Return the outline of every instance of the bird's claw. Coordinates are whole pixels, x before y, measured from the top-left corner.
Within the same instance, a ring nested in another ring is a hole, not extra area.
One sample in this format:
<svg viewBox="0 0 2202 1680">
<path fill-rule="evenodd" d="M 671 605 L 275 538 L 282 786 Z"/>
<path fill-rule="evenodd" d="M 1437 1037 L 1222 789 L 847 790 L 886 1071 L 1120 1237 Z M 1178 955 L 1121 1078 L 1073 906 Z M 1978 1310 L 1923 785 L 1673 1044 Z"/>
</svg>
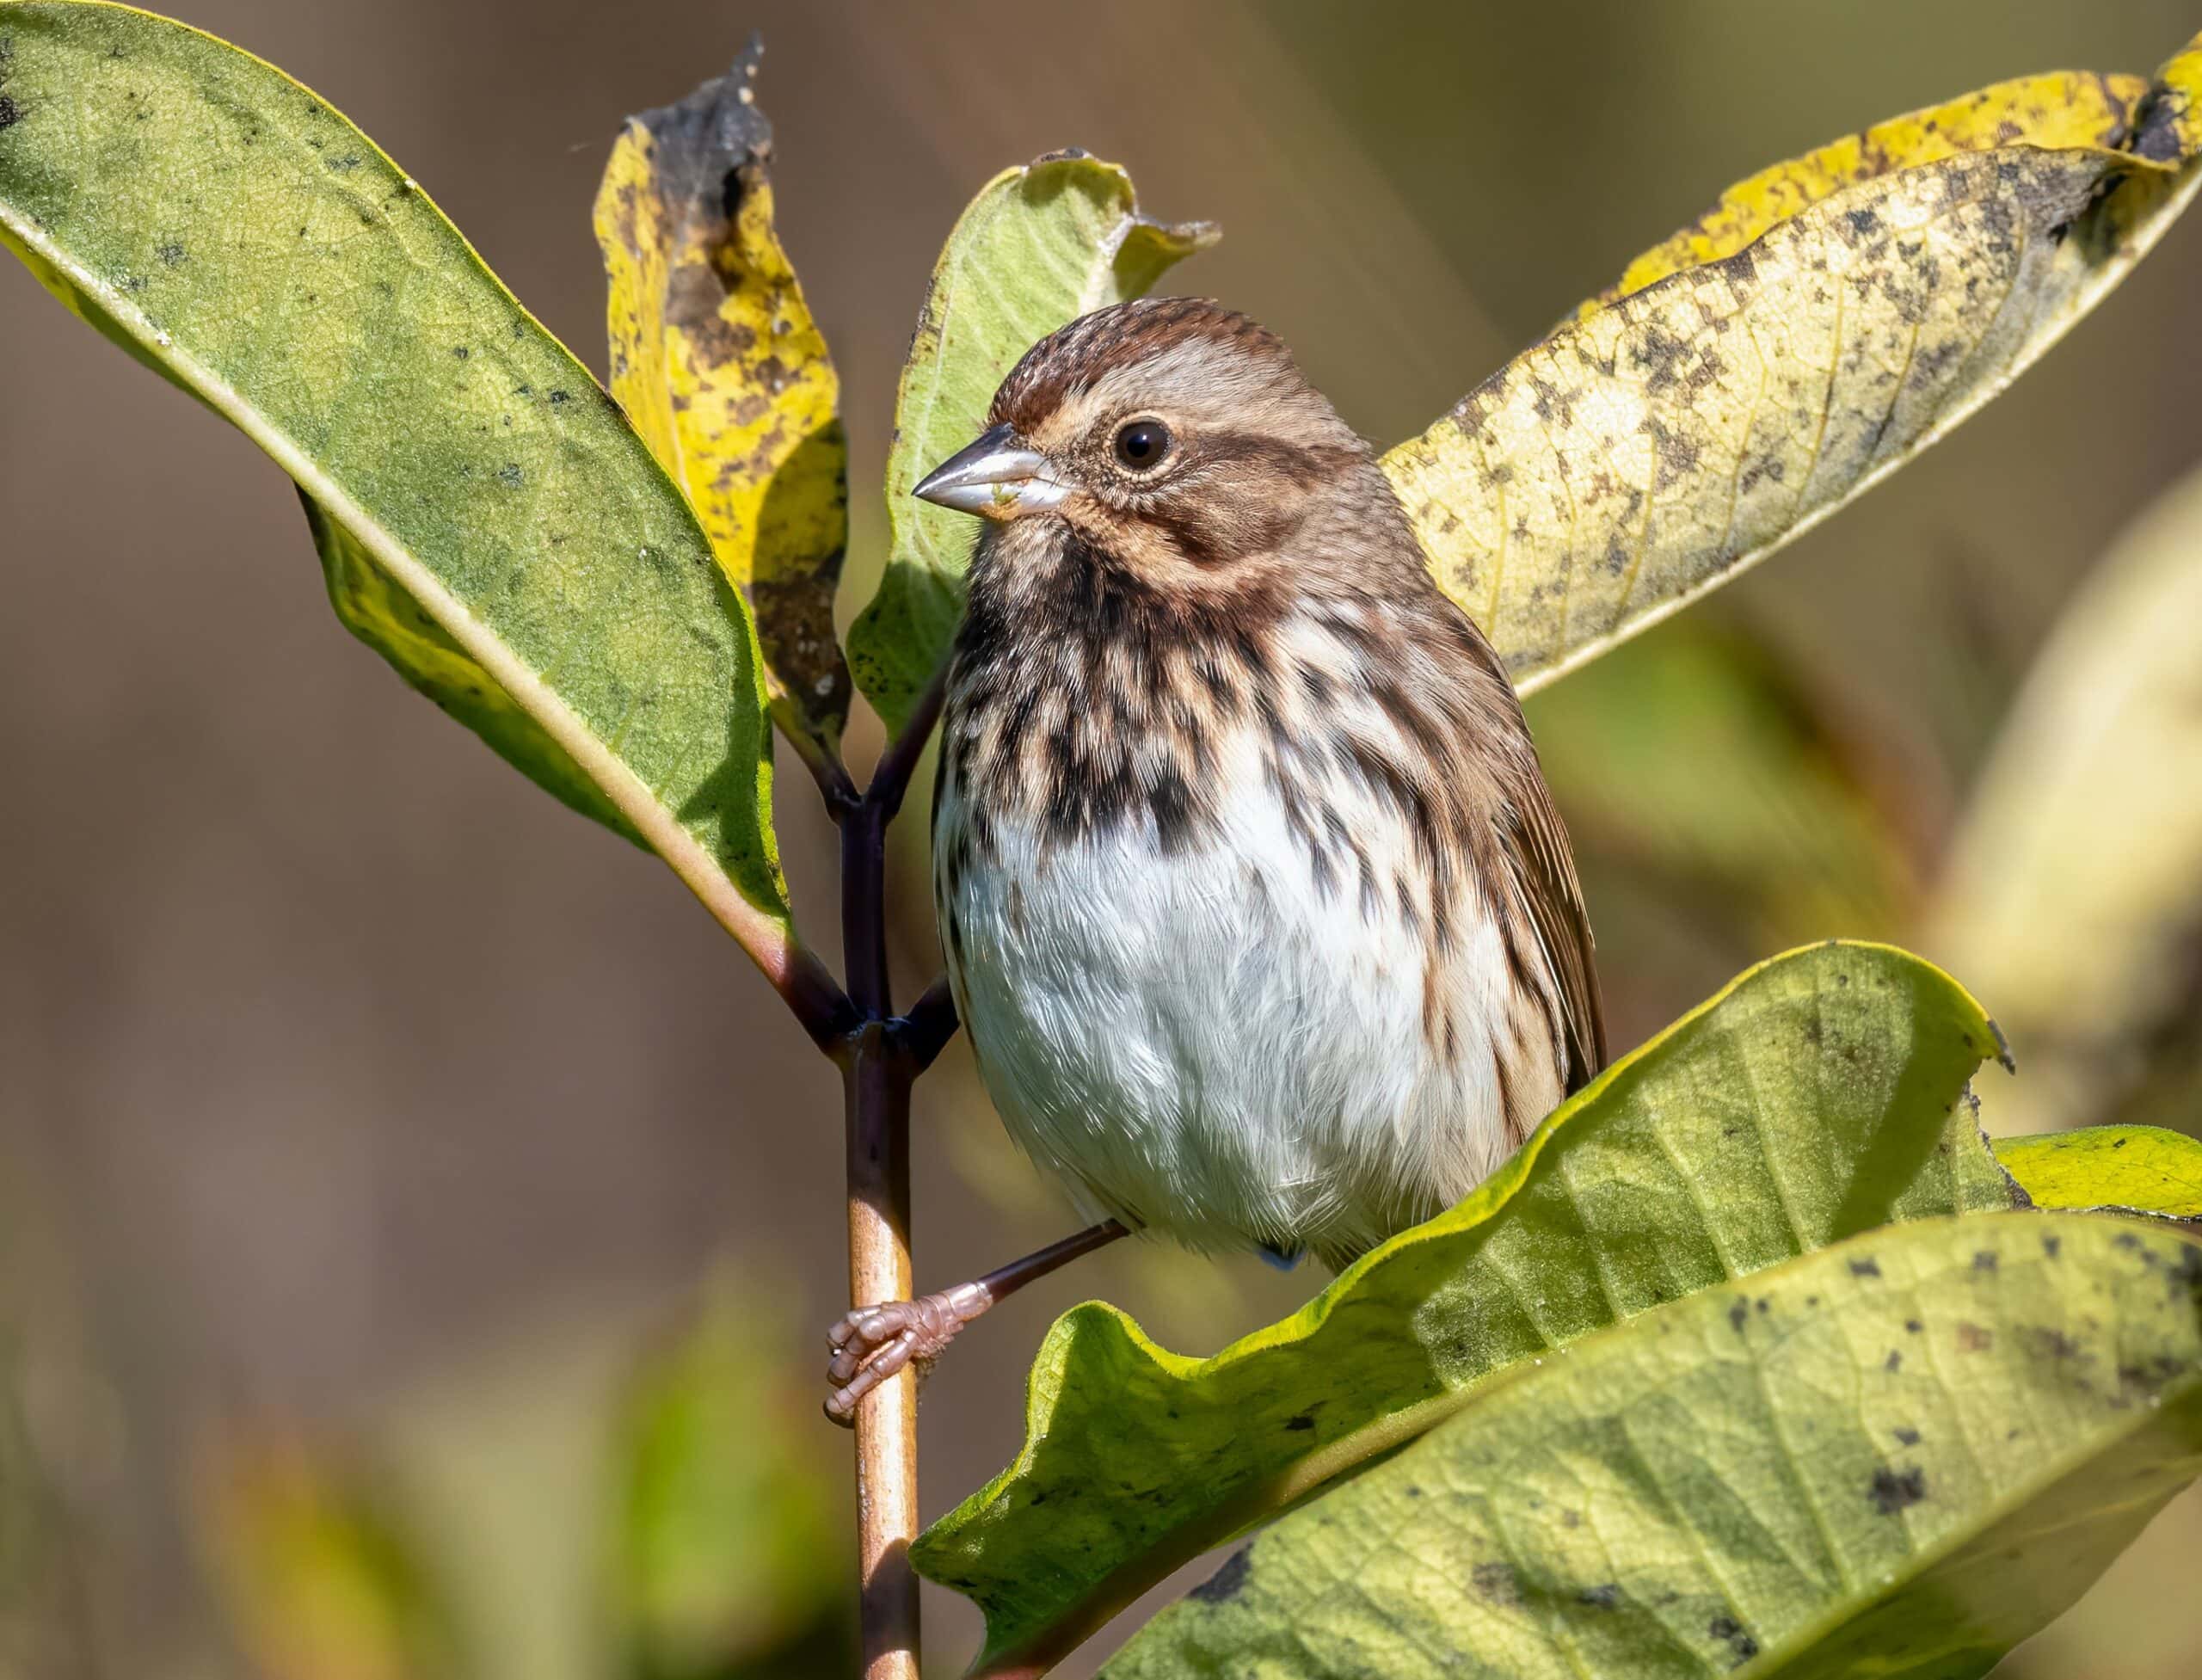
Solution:
<svg viewBox="0 0 2202 1680">
<path fill-rule="evenodd" d="M 861 1399 L 915 1361 L 921 1364 L 937 1357 L 963 1327 L 993 1305 L 991 1292 L 980 1284 L 969 1283 L 908 1301 L 889 1302 L 853 1310 L 833 1325 L 827 1338 L 832 1356 L 827 1375 L 834 1390 L 825 1402 L 826 1415 L 835 1423 L 852 1426 Z"/>
</svg>

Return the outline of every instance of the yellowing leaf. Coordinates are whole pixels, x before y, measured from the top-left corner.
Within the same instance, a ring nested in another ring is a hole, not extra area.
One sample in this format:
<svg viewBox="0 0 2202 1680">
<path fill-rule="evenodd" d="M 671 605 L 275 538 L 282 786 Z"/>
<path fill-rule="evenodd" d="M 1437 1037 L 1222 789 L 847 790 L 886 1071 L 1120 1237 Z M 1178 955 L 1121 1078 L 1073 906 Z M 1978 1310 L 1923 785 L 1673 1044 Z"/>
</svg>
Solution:
<svg viewBox="0 0 2202 1680">
<path fill-rule="evenodd" d="M 2102 559 L 2036 661 L 1977 783 L 1936 897 L 1929 946 L 1965 967 L 1993 1000 L 2027 1077 L 1993 1094 L 1997 1129 L 2038 1130 L 2109 1117 L 2144 1077 L 2156 1047 L 2192 1017 L 2202 885 L 2202 473 L 2194 473 L 2158 500 Z"/>
<path fill-rule="evenodd" d="M 2184 1220 L 2202 1220 L 2202 1142 L 2177 1132 L 2153 1127 L 2111 1124 L 2044 1135 L 2002 1138 L 1993 1144 L 1996 1158 L 2038 1207 L 2070 1209 L 2130 1211 Z"/>
<path fill-rule="evenodd" d="M 339 612 L 404 674 L 567 802 L 645 839 L 781 987 L 815 986 L 822 970 L 792 937 L 771 819 L 770 743 L 755 639 L 692 510 L 613 402 L 511 296 L 412 179 L 318 97 L 268 65 L 201 33 L 129 8 L 66 0 L 0 0 L 0 86 L 12 119 L 0 129 L 0 238 L 64 305 L 244 432 L 311 497 Z M 400 592 L 420 609 L 409 622 L 396 608 Z"/>
<path fill-rule="evenodd" d="M 1141 295 L 1173 263 L 1214 242 L 1218 231 L 1210 224 L 1159 225 L 1141 216 L 1127 171 L 1077 151 L 1064 151 L 1005 172 L 982 188 L 954 228 L 935 268 L 897 393 L 896 429 L 885 477 L 891 551 L 877 594 L 852 627 L 847 648 L 858 685 L 895 732 L 947 654 L 963 611 L 963 576 L 975 535 L 969 517 L 913 499 L 909 491 L 927 471 L 978 436 L 994 390 L 1028 348 L 1051 331 L 1091 310 Z"/>
<path fill-rule="evenodd" d="M 1875 1230 L 1757 1274 L 1744 1289 L 1714 1289 L 1667 1304 L 1492 1385 L 1448 1424 L 1310 1508 L 1286 1516 L 1137 1634 L 1103 1671 L 1109 1680 L 1259 1679 L 1699 1680 L 1734 1672 L 1768 1680 L 1975 1680 L 2078 1597 L 2202 1465 L 2202 1247 L 2176 1231 L 2105 1217 L 2007 1212 Z"/>
<path fill-rule="evenodd" d="M 1375 1250 L 1297 1314 L 1202 1361 L 1163 1351 L 1116 1309 L 1091 1302 L 1059 1319 L 1036 1357 L 1027 1388 L 1026 1442 L 1010 1468 L 919 1537 L 912 1558 L 922 1573 L 975 1599 L 987 1618 L 981 1674 L 1036 1672 L 1181 1564 L 1469 1406 L 1485 1382 L 1630 1317 L 1891 1220 L 2011 1207 L 2014 1194 L 1958 1098 L 1995 1038 L 1980 1006 L 1943 973 L 1889 947 L 1828 943 L 1764 963 L 1608 1071 L 1545 1122 L 1516 1155 L 1459 1206 Z"/>
<path fill-rule="evenodd" d="M 2058 72 L 1996 84 L 1942 106 L 1906 114 L 1775 165 L 1729 188 L 1704 216 L 1631 262 L 1619 282 L 1579 308 L 1584 317 L 1677 272 L 1729 257 L 1781 223 L 1843 188 L 1900 169 L 1934 163 L 1960 154 L 2014 145 L 2120 149 L 2130 137 L 2132 108 L 2150 86 L 2141 77 Z"/>
<path fill-rule="evenodd" d="M 723 571 L 752 607 L 776 719 L 807 755 L 836 754 L 851 691 L 833 622 L 833 604 L 846 540 L 846 440 L 838 415 L 839 377 L 775 230 L 769 124 L 753 95 L 762 43 L 753 40 L 730 71 L 676 104 L 630 119 L 615 145 L 595 206 L 595 230 L 606 268 L 612 393 L 696 508 Z"/>
<path fill-rule="evenodd" d="M 1995 395 L 2091 308 L 2153 244 L 2201 182 L 2202 120 L 2193 108 L 2202 52 L 2191 46 L 2144 92 L 2132 78 L 2039 77 L 1876 130 L 1746 182 L 1701 223 L 1633 265 L 1613 300 L 1566 323 L 1383 460 L 1442 584 L 1484 626 L 1526 692 L 1670 613 L 1762 558 L 1918 452 Z"/>
</svg>

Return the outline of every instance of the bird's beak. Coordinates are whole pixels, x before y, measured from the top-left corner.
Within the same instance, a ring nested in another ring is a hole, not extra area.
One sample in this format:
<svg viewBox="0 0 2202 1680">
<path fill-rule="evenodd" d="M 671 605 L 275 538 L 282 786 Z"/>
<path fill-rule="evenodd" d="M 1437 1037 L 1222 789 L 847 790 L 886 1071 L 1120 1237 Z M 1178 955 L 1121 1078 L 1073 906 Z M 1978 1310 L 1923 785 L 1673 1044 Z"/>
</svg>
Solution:
<svg viewBox="0 0 2202 1680">
<path fill-rule="evenodd" d="M 1049 474 L 1048 459 L 1018 439 L 1011 424 L 997 425 L 936 469 L 913 489 L 913 495 L 945 508 L 1002 520 L 1051 509 L 1062 501 L 1067 488 Z"/>
</svg>

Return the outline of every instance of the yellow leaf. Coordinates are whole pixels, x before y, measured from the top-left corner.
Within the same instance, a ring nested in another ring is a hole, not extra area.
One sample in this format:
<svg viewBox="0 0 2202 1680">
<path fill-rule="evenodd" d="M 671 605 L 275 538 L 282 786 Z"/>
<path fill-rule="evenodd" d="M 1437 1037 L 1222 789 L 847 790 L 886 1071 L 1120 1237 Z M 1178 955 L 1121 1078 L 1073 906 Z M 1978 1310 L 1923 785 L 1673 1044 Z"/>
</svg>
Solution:
<svg viewBox="0 0 2202 1680">
<path fill-rule="evenodd" d="M 752 607 L 775 719 L 805 755 L 836 754 L 852 688 L 833 625 L 833 604 L 846 540 L 846 439 L 838 416 L 839 378 L 774 226 L 770 126 L 752 91 L 762 43 L 753 39 L 730 71 L 677 104 L 630 118 L 613 148 L 595 207 L 595 229 L 606 269 L 612 394 L 695 506 L 723 569 Z"/>
<path fill-rule="evenodd" d="M 2000 391 L 2132 268 L 2193 194 L 2202 129 L 2193 100 L 2202 67 L 2198 42 L 2145 86 L 2133 77 L 2039 77 L 1877 128 L 1742 183 L 1699 223 L 1633 264 L 1609 301 L 1588 307 L 1383 460 L 1443 588 L 1481 623 L 1526 693 L 1731 578 L 1904 463 Z"/>
<path fill-rule="evenodd" d="M 2119 148 L 2129 135 L 2132 107 L 2150 86 L 2141 77 L 2057 72 L 1996 84 L 1947 104 L 1897 118 L 1768 169 L 1729 188 L 1705 215 L 1632 262 L 1617 284 L 1578 307 L 1584 317 L 1675 273 L 1728 257 L 1807 207 L 1860 181 L 1971 152 L 2016 145 Z"/>
</svg>

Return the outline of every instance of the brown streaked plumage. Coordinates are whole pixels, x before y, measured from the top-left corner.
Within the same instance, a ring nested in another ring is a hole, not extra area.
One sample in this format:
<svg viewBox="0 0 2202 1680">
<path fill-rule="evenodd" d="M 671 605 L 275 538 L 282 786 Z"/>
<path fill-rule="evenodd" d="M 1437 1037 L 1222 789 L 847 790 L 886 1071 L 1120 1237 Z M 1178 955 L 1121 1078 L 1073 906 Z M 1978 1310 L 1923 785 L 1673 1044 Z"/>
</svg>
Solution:
<svg viewBox="0 0 2202 1680">
<path fill-rule="evenodd" d="M 1211 1248 L 1309 1249 L 1333 1267 L 1462 1197 L 1606 1056 L 1590 935 L 1568 843 L 1504 668 L 1473 622 L 1439 591 L 1375 457 L 1258 324 L 1207 301 L 1166 298 L 1098 311 L 1036 345 L 1000 388 L 983 437 L 919 491 L 985 517 L 947 692 L 935 821 L 937 903 L 951 983 L 987 1086 L 1013 1135 L 1092 1218 Z M 834 1411 L 1035 1272 L 1014 1268 L 960 1292 L 855 1313 L 835 1331 Z"/>
</svg>

